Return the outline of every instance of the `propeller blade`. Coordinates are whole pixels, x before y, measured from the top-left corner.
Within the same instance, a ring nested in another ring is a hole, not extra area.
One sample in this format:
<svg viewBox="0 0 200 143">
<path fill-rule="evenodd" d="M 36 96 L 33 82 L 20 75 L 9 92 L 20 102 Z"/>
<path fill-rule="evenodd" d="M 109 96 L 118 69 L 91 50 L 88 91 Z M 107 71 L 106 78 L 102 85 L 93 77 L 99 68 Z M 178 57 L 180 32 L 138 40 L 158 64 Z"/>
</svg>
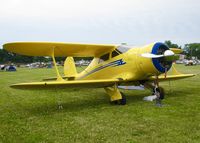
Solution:
<svg viewBox="0 0 200 143">
<path fill-rule="evenodd" d="M 149 58 L 157 58 L 164 57 L 164 55 L 157 55 L 149 53 L 145 53 L 141 54 L 142 57 Z"/>
<path fill-rule="evenodd" d="M 149 58 L 155 58 L 168 57 L 173 57 L 175 55 L 173 51 L 169 50 L 167 50 L 164 52 L 165 53 L 161 55 L 157 55 L 149 53 L 145 53 L 141 54 L 142 57 Z"/>
</svg>

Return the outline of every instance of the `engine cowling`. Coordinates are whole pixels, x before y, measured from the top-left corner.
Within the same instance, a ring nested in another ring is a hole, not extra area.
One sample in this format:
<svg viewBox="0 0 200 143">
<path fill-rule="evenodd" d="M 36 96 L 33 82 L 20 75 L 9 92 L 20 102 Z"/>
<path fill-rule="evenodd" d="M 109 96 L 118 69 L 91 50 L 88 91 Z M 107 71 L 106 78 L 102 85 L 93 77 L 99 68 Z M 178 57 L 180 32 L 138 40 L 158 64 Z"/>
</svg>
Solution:
<svg viewBox="0 0 200 143">
<path fill-rule="evenodd" d="M 152 60 L 153 64 L 158 71 L 162 73 L 164 73 L 167 69 L 167 71 L 171 68 L 172 64 L 172 60 L 166 60 L 168 59 L 164 56 L 165 57 L 156 58 L 152 58 Z M 168 46 L 162 43 L 155 43 L 153 47 L 152 46 L 152 50 L 151 53 L 157 55 L 165 55 L 165 53 L 169 53 L 170 51 Z"/>
<path fill-rule="evenodd" d="M 142 47 L 138 48 L 138 54 L 137 63 L 141 71 L 142 71 L 148 75 L 158 75 L 162 73 L 164 73 L 170 69 L 172 65 L 174 55 L 173 51 L 170 50 L 168 46 L 163 43 L 158 42 Z M 142 55 L 146 53 L 148 55 L 144 56 Z"/>
</svg>

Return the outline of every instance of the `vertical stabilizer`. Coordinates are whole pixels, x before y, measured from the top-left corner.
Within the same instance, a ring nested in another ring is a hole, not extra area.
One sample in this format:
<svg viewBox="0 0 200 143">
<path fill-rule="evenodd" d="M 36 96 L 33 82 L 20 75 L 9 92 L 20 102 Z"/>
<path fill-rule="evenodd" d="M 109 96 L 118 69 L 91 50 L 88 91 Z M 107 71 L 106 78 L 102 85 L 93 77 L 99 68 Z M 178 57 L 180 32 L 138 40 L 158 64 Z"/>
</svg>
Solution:
<svg viewBox="0 0 200 143">
<path fill-rule="evenodd" d="M 64 73 L 65 77 L 70 77 L 75 78 L 77 74 L 77 72 L 75 64 L 73 57 L 67 57 L 64 63 Z"/>
</svg>

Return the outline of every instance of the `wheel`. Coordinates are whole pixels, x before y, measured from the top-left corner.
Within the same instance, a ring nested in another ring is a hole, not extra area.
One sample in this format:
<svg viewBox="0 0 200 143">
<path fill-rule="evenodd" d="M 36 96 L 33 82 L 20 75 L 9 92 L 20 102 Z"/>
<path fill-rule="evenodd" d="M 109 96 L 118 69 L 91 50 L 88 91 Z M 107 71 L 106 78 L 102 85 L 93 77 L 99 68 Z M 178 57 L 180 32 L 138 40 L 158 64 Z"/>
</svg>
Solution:
<svg viewBox="0 0 200 143">
<path fill-rule="evenodd" d="M 125 105 L 126 103 L 126 98 L 125 94 L 124 94 L 121 92 L 120 91 L 122 98 L 120 101 L 120 105 Z"/>
<path fill-rule="evenodd" d="M 125 105 L 126 103 L 126 96 L 121 92 L 120 91 L 122 98 L 122 99 L 117 100 L 109 102 L 112 104 L 119 105 Z"/>
</svg>

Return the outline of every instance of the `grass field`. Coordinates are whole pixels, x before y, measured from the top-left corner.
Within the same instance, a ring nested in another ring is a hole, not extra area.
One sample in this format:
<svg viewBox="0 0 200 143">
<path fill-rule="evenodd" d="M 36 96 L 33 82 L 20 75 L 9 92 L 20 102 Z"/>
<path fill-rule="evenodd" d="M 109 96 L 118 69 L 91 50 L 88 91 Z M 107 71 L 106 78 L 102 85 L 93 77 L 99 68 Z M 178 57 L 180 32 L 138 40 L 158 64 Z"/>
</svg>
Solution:
<svg viewBox="0 0 200 143">
<path fill-rule="evenodd" d="M 94 142 L 103 143 L 107 142 L 114 143 L 164 143 L 168 142 L 173 143 L 200 143 L 200 75 L 190 78 L 177 81 L 162 83 L 162 85 L 166 90 L 166 98 L 163 102 L 164 106 L 162 108 L 154 106 L 154 102 L 146 102 L 141 99 L 145 96 L 150 95 L 150 91 L 124 91 L 127 97 L 127 105 L 123 106 L 109 105 L 109 99 L 103 89 L 71 89 L 53 90 L 47 91 L 43 90 L 27 91 L 8 88 L 10 84 L 21 82 L 36 81 L 55 75 L 53 69 L 25 69 L 20 69 L 16 72 L 0 72 L 0 142 L 11 143 L 19 142 L 20 143 L 50 142 L 63 143 L 71 142 L 96 143 Z M 179 70 L 185 73 L 200 73 L 200 66 L 196 66 L 186 67 L 182 65 L 177 65 Z M 59 105 L 62 105 L 63 109 L 59 109 Z"/>
</svg>

